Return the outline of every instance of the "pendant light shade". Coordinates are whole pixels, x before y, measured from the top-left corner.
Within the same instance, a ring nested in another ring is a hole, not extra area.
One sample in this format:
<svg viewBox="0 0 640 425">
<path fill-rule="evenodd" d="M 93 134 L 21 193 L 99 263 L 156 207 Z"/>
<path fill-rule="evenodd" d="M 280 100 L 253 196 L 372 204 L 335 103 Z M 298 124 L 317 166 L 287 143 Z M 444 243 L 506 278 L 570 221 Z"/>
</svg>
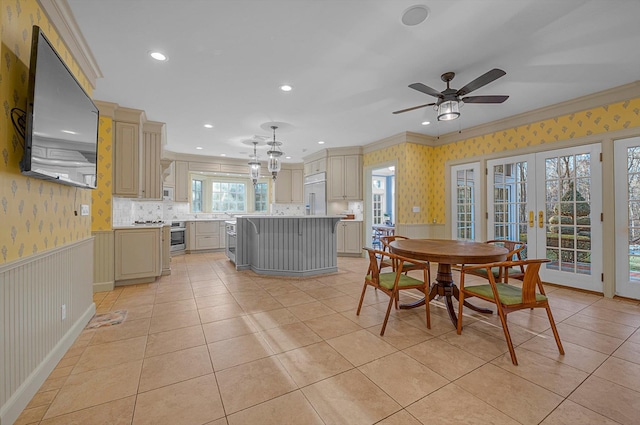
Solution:
<svg viewBox="0 0 640 425">
<path fill-rule="evenodd" d="M 273 133 L 273 140 L 266 143 L 270 146 L 270 150 L 266 153 L 269 155 L 268 164 L 268 171 L 271 173 L 274 180 L 277 178 L 277 174 L 281 169 L 281 163 L 280 158 L 283 154 L 279 146 L 283 143 L 276 141 L 275 130 L 279 127 L 275 126 L 271 126 Z"/>
<path fill-rule="evenodd" d="M 256 148 L 258 142 L 254 141 L 254 152 L 250 162 L 248 163 L 250 168 L 249 171 L 250 177 L 255 188 L 257 183 L 260 176 L 260 167 L 261 169 L 260 163 L 258 159 Z"/>
</svg>

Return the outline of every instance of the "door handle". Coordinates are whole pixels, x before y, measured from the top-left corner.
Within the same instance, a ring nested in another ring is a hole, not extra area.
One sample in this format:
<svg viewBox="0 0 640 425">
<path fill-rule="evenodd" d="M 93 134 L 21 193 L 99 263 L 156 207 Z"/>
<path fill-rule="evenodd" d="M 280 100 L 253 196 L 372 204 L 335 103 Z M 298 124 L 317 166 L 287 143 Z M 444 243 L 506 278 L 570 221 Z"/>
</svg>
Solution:
<svg viewBox="0 0 640 425">
<path fill-rule="evenodd" d="M 544 214 L 542 210 L 541 209 L 538 213 L 538 222 L 539 228 L 544 228 Z"/>
<path fill-rule="evenodd" d="M 534 226 L 534 213 L 531 209 L 531 211 L 529 211 L 529 227 L 533 228 Z"/>
</svg>

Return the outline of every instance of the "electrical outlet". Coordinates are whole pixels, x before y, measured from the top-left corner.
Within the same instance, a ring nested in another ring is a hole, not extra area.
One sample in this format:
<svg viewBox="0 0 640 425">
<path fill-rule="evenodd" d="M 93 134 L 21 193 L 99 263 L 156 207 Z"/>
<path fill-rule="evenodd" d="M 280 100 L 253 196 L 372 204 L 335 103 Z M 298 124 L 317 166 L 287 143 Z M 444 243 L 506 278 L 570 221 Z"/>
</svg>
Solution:
<svg viewBox="0 0 640 425">
<path fill-rule="evenodd" d="M 412 213 L 416 213 L 420 212 L 420 207 L 418 206 L 413 206 L 412 211 L 414 212 Z"/>
<path fill-rule="evenodd" d="M 81 215 L 84 216 L 88 216 L 89 214 L 89 205 L 87 204 L 81 204 Z"/>
<path fill-rule="evenodd" d="M 66 318 L 66 304 L 63 304 L 61 307 L 61 320 L 65 320 Z"/>
</svg>

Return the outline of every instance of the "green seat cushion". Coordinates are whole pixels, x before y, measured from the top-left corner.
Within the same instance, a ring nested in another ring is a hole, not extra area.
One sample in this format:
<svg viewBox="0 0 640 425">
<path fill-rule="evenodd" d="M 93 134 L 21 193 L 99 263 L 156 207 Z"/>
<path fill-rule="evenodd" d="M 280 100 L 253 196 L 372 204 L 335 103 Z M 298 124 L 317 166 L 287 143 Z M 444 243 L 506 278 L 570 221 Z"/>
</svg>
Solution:
<svg viewBox="0 0 640 425">
<path fill-rule="evenodd" d="M 385 288 L 389 290 L 393 289 L 396 276 L 396 273 L 379 273 L 379 280 L 380 286 Z M 423 282 L 417 279 L 405 275 L 401 275 L 398 284 L 399 287 L 418 286 L 423 285 Z M 365 277 L 370 280 L 372 276 L 368 275 Z"/>
<path fill-rule="evenodd" d="M 520 288 L 511 285 L 500 283 L 496 284 L 500 301 L 504 305 L 516 305 L 522 303 L 522 292 Z M 465 291 L 487 298 L 494 299 L 493 292 L 490 285 L 479 285 L 475 286 L 464 287 Z M 536 301 L 540 302 L 546 300 L 546 296 L 536 293 Z"/>
<path fill-rule="evenodd" d="M 508 274 L 511 278 L 511 276 L 516 276 L 522 274 L 521 268 L 517 267 L 512 267 L 508 269 Z M 485 277 L 487 277 L 487 269 L 485 268 L 479 268 L 481 269 L 476 269 L 471 272 L 471 274 L 479 275 Z M 494 277 L 496 280 L 499 276 L 499 267 L 494 267 L 491 269 Z"/>
</svg>

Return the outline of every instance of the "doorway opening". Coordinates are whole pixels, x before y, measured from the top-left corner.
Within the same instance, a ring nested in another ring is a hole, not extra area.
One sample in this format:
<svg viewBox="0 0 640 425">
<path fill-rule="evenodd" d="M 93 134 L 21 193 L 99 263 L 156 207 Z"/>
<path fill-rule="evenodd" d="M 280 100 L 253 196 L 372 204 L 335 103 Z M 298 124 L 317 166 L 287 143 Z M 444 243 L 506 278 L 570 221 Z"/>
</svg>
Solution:
<svg viewBox="0 0 640 425">
<path fill-rule="evenodd" d="M 378 249 L 382 248 L 380 237 L 394 234 L 396 219 L 396 205 L 395 198 L 396 168 L 395 164 L 385 166 L 378 165 L 374 168 L 372 168 L 367 180 L 369 181 L 367 197 L 367 217 L 366 228 L 371 230 L 370 242 L 372 247 Z"/>
</svg>

